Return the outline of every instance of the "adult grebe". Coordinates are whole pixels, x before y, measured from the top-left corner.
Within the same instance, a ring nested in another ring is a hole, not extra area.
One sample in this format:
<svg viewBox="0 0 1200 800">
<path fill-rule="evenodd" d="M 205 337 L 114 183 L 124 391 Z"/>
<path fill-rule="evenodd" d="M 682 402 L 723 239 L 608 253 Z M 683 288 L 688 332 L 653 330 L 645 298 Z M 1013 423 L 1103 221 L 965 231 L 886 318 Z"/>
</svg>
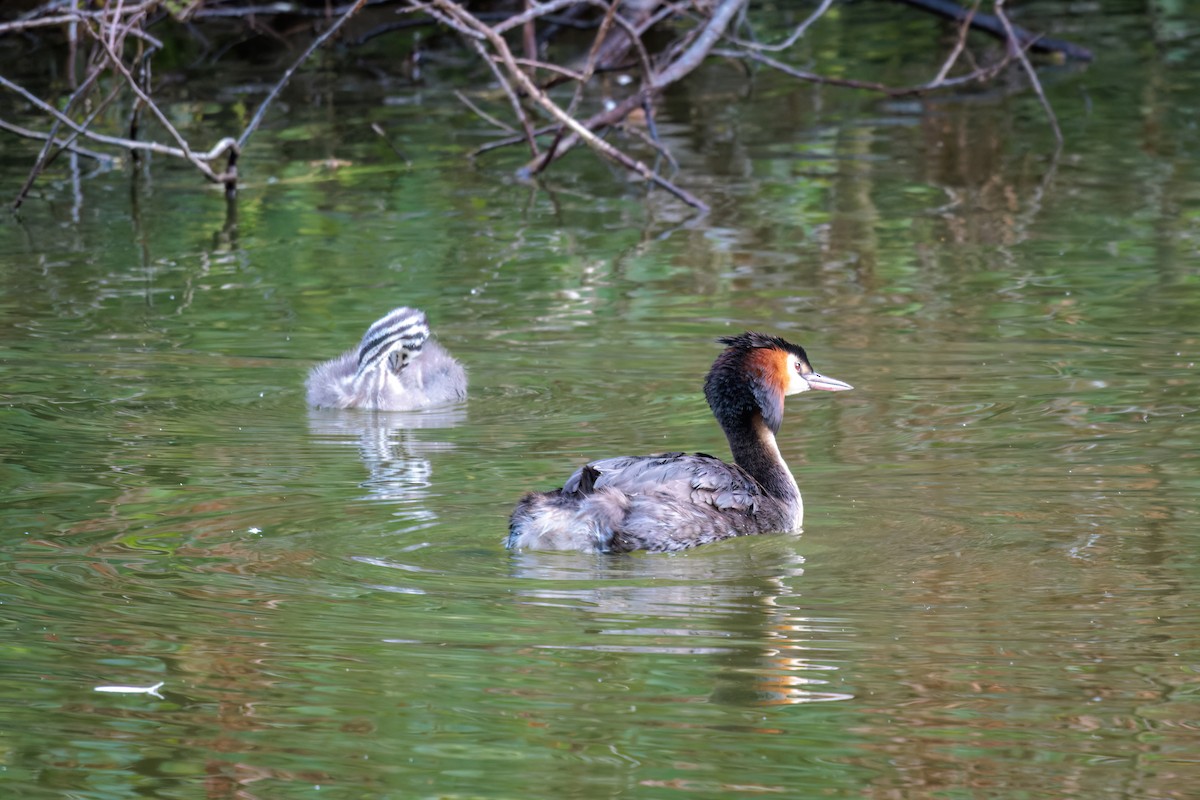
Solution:
<svg viewBox="0 0 1200 800">
<path fill-rule="evenodd" d="M 519 502 L 510 519 L 509 548 L 580 550 L 587 552 L 674 551 L 735 536 L 796 530 L 803 521 L 803 505 L 799 489 L 777 446 L 775 437 L 781 424 L 785 396 L 811 390 L 844 391 L 854 387 L 814 371 L 803 348 L 773 336 L 748 332 L 717 340 L 728 347 L 717 358 L 707 376 L 704 390 L 709 406 L 726 435 L 735 462 L 732 466 L 710 455 L 675 453 L 635 457 L 617 457 L 590 462 L 574 473 L 560 490 L 528 494 Z"/>
<path fill-rule="evenodd" d="M 335 358 L 312 369 L 306 382 L 307 400 L 310 406 L 342 409 L 349 408 L 394 411 L 410 410 L 460 400 L 466 397 L 467 379 L 463 367 L 441 346 L 429 338 L 430 332 L 425 313 L 417 309 L 400 306 L 370 326 L 358 346 Z"/>
</svg>

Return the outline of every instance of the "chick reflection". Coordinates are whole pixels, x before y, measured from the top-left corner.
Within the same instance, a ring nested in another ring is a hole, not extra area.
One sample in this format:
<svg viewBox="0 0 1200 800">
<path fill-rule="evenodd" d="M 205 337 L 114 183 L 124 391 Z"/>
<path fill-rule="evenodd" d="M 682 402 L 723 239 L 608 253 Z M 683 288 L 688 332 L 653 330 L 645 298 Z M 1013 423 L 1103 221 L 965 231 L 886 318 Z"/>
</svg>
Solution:
<svg viewBox="0 0 1200 800">
<path fill-rule="evenodd" d="M 804 557 L 795 551 L 796 537 L 780 535 L 731 542 L 673 556 L 594 556 L 548 551 L 529 551 L 512 555 L 514 577 L 543 583 L 521 591 L 526 606 L 572 609 L 587 615 L 586 638 L 577 644 L 546 642 L 535 645 L 545 649 L 568 648 L 620 654 L 658 654 L 712 657 L 722 667 L 708 700 L 736 705 L 781 705 L 851 699 L 852 695 L 831 689 L 840 666 L 831 659 L 813 660 L 816 651 L 828 653 L 832 641 L 850 637 L 842 620 L 818 619 L 803 615 L 798 584 L 804 573 Z"/>
<path fill-rule="evenodd" d="M 430 454 L 454 449 L 452 443 L 427 440 L 417 435 L 415 431 L 455 427 L 466 419 L 466 411 L 462 406 L 405 412 L 372 412 L 324 410 L 314 409 L 309 411 L 309 426 L 315 442 L 324 445 L 357 447 L 359 457 L 367 469 L 368 476 L 361 485 L 367 491 L 366 498 L 412 504 L 411 519 L 432 520 L 437 516 L 425 506 L 414 503 L 425 498 L 433 476 Z"/>
</svg>

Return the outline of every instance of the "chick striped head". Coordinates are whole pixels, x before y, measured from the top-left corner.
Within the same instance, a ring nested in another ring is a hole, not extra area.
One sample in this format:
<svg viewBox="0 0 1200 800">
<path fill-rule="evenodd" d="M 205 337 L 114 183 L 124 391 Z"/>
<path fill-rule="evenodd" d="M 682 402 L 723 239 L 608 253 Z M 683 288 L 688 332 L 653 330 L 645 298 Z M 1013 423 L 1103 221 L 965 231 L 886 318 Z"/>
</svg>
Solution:
<svg viewBox="0 0 1200 800">
<path fill-rule="evenodd" d="M 415 308 L 401 307 L 393 310 L 370 326 L 364 335 L 358 350 L 357 377 L 387 366 L 396 375 L 419 354 L 430 333 L 425 313 Z"/>
</svg>

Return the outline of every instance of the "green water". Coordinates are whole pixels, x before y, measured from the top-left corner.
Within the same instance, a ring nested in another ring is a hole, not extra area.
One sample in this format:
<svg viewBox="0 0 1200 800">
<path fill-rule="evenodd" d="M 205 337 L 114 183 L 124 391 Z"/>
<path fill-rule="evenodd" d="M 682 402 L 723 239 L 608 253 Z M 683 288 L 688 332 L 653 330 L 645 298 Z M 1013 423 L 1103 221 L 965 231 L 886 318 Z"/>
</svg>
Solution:
<svg viewBox="0 0 1200 800">
<path fill-rule="evenodd" d="M 711 68 L 664 101 L 663 129 L 683 170 L 679 180 L 715 206 L 704 218 L 580 154 L 557 166 L 542 187 L 512 181 L 516 153 L 469 166 L 462 157 L 489 133 L 445 92 L 305 75 L 248 152 L 235 215 L 189 171 L 161 161 L 141 173 L 51 174 L 17 219 L 0 222 L 0 791 L 21 798 L 600 798 L 1175 798 L 1200 782 L 1200 557 L 1197 366 L 1200 355 L 1200 114 L 1195 30 L 1154 47 L 1146 21 L 1115 8 L 1066 31 L 1102 52 L 1097 64 L 1043 73 L 1068 141 L 1058 155 L 1032 94 L 995 88 L 960 98 L 897 102 L 759 76 L 751 91 L 734 70 Z M 852 393 L 790 398 L 780 442 L 806 497 L 804 533 L 729 541 L 677 555 L 592 556 L 504 551 L 507 512 L 524 491 L 554 487 L 587 458 L 678 449 L 728 454 L 699 392 L 718 335 L 758 328 L 804 343 L 817 369 L 856 385 Z M 425 308 L 442 343 L 470 369 L 471 399 L 460 406 L 401 415 L 309 412 L 302 401 L 305 371 L 353 344 L 372 320 L 401 303 Z M 869 58 L 866 77 L 904 81 L 937 68 L 940 44 L 927 24 L 908 23 L 908 52 L 866 14 L 842 12 L 813 59 Z M 35 151 L 8 138 L 0 154 L 0 186 L 15 193 Z M 382 119 L 414 162 L 406 169 L 368 129 Z M 96 693 L 94 687 L 162 683 L 161 695 Z M 332 156 L 352 163 L 334 171 L 312 163 Z"/>
</svg>

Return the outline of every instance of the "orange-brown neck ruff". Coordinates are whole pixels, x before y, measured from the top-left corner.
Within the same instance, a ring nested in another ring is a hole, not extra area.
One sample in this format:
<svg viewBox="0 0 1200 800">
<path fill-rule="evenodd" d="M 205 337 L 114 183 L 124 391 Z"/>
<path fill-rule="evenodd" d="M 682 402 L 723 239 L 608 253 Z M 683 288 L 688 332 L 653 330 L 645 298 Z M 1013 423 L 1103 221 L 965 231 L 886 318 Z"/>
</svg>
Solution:
<svg viewBox="0 0 1200 800">
<path fill-rule="evenodd" d="M 781 397 L 786 394 L 789 383 L 789 354 L 783 350 L 772 348 L 755 348 L 748 353 L 747 360 L 747 367 L 763 384 Z"/>
<path fill-rule="evenodd" d="M 752 377 L 752 390 L 761 409 L 764 421 L 773 434 L 778 433 L 783 417 L 784 400 L 789 384 L 789 355 L 787 351 L 775 348 L 755 348 L 747 353 L 746 358 L 747 371 Z"/>
</svg>

